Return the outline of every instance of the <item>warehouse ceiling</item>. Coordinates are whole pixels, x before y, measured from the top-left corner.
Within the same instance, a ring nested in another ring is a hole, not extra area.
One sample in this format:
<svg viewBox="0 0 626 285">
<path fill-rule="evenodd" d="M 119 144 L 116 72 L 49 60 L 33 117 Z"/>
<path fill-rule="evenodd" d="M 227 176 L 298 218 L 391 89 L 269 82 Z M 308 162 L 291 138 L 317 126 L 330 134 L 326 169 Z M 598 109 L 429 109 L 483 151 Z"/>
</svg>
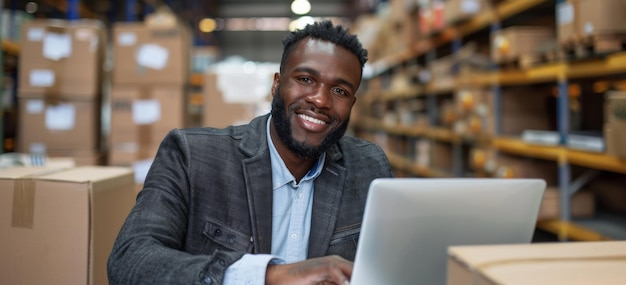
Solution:
<svg viewBox="0 0 626 285">
<path fill-rule="evenodd" d="M 277 61 L 277 54 L 267 53 L 260 50 L 281 49 L 280 43 L 285 35 L 289 22 L 300 17 L 292 12 L 290 8 L 292 0 L 0 0 L 5 8 L 32 12 L 35 17 L 44 18 L 68 18 L 68 8 L 73 1 L 77 1 L 79 6 L 79 14 L 81 18 L 97 18 L 108 24 L 121 21 L 135 21 L 142 20 L 146 14 L 150 13 L 159 7 L 167 7 L 177 14 L 182 21 L 187 22 L 194 33 L 194 43 L 198 46 L 219 46 L 225 55 L 242 54 L 252 60 L 269 61 Z M 381 0 L 309 0 L 311 4 L 311 10 L 306 16 L 317 18 L 326 18 L 337 19 L 348 26 L 361 13 L 371 9 Z M 200 31 L 197 24 L 204 18 L 218 19 L 218 30 L 210 33 Z M 256 21 L 259 25 L 250 24 Z"/>
</svg>

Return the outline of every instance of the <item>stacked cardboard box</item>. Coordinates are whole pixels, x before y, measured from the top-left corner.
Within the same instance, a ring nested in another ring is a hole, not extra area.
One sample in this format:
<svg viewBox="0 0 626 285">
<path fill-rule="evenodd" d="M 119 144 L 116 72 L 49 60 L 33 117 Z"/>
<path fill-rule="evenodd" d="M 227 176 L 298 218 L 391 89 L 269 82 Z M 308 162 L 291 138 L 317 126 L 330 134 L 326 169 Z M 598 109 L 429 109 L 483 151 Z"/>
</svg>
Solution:
<svg viewBox="0 0 626 285">
<path fill-rule="evenodd" d="M 60 20 L 36 20 L 23 25 L 21 53 L 19 60 L 19 80 L 18 93 L 19 101 L 18 152 L 44 152 L 51 156 L 69 156 L 84 164 L 100 164 L 102 156 L 101 131 L 101 112 L 104 48 L 106 41 L 105 28 L 101 22 L 89 20 L 68 21 Z"/>
<path fill-rule="evenodd" d="M 448 249 L 447 285 L 517 284 L 621 284 L 626 278 L 626 271 L 623 270 L 626 253 L 626 241 L 600 241 L 598 242 L 568 242 L 501 245 L 483 245 L 453 246 Z"/>
<path fill-rule="evenodd" d="M 619 0 L 568 0 L 557 5 L 557 26 L 559 33 L 559 39 L 561 42 L 566 41 L 577 41 L 585 37 L 592 36 L 615 35 L 619 35 L 623 36 L 626 31 L 626 20 L 623 16 L 626 6 L 626 2 Z"/>
<path fill-rule="evenodd" d="M 484 0 L 447 0 L 444 4 L 444 10 L 443 12 L 444 22 L 447 26 L 455 24 L 459 22 L 467 20 L 471 17 L 477 14 L 482 11 L 486 11 L 491 9 L 491 5 L 490 1 Z"/>
<path fill-rule="evenodd" d="M 52 167 L 19 167 L 0 169 L 0 253 L 0 284 L 78 284 L 103 285 L 108 284 L 106 269 L 106 263 L 116 237 L 134 202 L 133 178 L 132 169 L 101 166 L 85 166 L 74 168 Z"/>
<path fill-rule="evenodd" d="M 535 63 L 541 59 L 542 53 L 556 44 L 555 33 L 552 28 L 540 26 L 513 26 L 499 30 L 492 34 L 491 39 L 491 56 L 493 61 L 499 64 L 511 62 L 517 62 L 522 67 L 527 67 Z"/>
<path fill-rule="evenodd" d="M 191 40 L 189 31 L 171 15 L 158 13 L 151 16 L 144 22 L 115 24 L 113 28 L 113 50 L 114 64 L 112 77 L 113 81 L 111 92 L 111 127 L 109 141 L 109 164 L 116 166 L 132 166 L 136 172 L 136 184 L 142 184 L 147 170 L 151 164 L 161 141 L 171 129 L 186 127 L 186 107 L 190 68 L 190 52 Z"/>
</svg>

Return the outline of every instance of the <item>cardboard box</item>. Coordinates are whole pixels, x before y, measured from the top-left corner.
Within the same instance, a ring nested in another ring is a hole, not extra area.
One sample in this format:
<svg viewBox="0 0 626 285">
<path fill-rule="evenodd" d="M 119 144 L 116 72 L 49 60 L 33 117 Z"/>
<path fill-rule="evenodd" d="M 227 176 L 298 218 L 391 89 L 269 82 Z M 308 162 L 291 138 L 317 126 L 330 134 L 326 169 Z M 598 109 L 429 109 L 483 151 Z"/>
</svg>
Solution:
<svg viewBox="0 0 626 285">
<path fill-rule="evenodd" d="M 496 160 L 496 166 L 494 176 L 498 178 L 531 178 L 542 179 L 546 182 L 548 186 L 557 185 L 558 183 L 558 166 L 556 162 L 547 160 L 537 159 L 522 156 L 510 155 L 503 153 L 498 153 Z"/>
<path fill-rule="evenodd" d="M 468 19 L 482 11 L 485 11 L 491 8 L 489 1 L 485 0 L 447 0 L 444 4 L 444 8 L 443 15 L 445 24 L 449 26 L 461 21 L 467 20 Z"/>
<path fill-rule="evenodd" d="M 34 145 L 39 145 L 44 147 L 46 151 L 87 151 L 99 149 L 101 124 L 100 123 L 101 105 L 99 101 L 82 101 L 62 99 L 56 102 L 34 98 L 19 98 L 20 107 L 19 112 L 18 139 L 18 152 L 29 152 Z"/>
<path fill-rule="evenodd" d="M 608 155 L 616 156 L 620 158 L 626 159 L 626 148 L 622 147 L 626 144 L 626 92 L 621 92 L 615 91 L 606 93 L 605 106 L 605 112 L 606 116 L 605 121 L 604 134 L 606 145 Z"/>
<path fill-rule="evenodd" d="M 111 121 L 109 145 L 111 149 L 116 149 L 119 144 L 134 144 L 138 148 L 158 146 L 167 133 L 174 128 L 186 128 L 186 119 L 185 110 L 187 95 L 183 85 L 155 85 L 151 86 L 129 85 L 113 85 L 111 93 Z"/>
<path fill-rule="evenodd" d="M 572 217 L 580 218 L 593 216 L 595 212 L 595 201 L 594 194 L 589 191 L 578 191 L 570 197 L 570 213 Z M 538 216 L 538 220 L 555 219 L 559 219 L 561 213 L 560 208 L 560 198 L 561 194 L 558 188 L 554 187 L 548 187 L 544 193 Z"/>
<path fill-rule="evenodd" d="M 191 47 L 191 38 L 187 29 L 183 26 L 149 26 L 143 23 L 116 23 L 113 27 L 113 51 L 114 55 L 113 84 L 162 84 L 183 85 L 188 83 L 190 73 Z"/>
<path fill-rule="evenodd" d="M 553 116 L 552 110 L 550 110 L 550 100 L 549 93 L 546 89 L 532 87 L 524 88 L 516 88 L 504 89 L 501 98 L 501 104 L 502 116 L 498 119 L 501 126 L 501 134 L 520 136 L 524 130 L 547 130 L 556 129 Z M 486 108 L 487 120 L 487 134 L 496 134 L 496 114 L 491 110 L 496 110 L 495 97 L 488 93 L 487 97 L 489 101 Z"/>
<path fill-rule="evenodd" d="M 567 0 L 563 2 L 557 3 L 556 15 L 557 27 L 557 35 L 559 43 L 567 43 L 571 42 L 575 40 L 577 36 L 578 18 L 579 18 L 578 13 L 580 13 L 577 0 Z"/>
<path fill-rule="evenodd" d="M 603 210 L 622 214 L 626 212 L 626 176 L 621 175 L 610 178 L 602 177 L 602 179 L 596 179 L 588 183 L 587 188 L 590 191 L 594 194 L 597 205 L 598 208 Z"/>
<path fill-rule="evenodd" d="M 577 0 L 578 9 L 577 18 L 578 25 L 577 30 L 578 34 L 582 36 L 594 35 L 617 34 L 622 34 L 626 33 L 626 19 L 624 15 L 626 12 L 626 1 L 620 0 Z"/>
<path fill-rule="evenodd" d="M 553 28 L 538 26 L 513 26 L 499 30 L 492 34 L 491 39 L 491 56 L 493 61 L 497 63 L 504 63 L 522 59 L 523 56 L 534 56 L 541 52 L 544 47 L 554 45 L 556 40 Z"/>
<path fill-rule="evenodd" d="M 154 159 L 158 150 L 159 144 L 157 144 L 146 146 L 140 146 L 136 144 L 132 143 L 127 143 L 125 144 L 118 144 L 112 145 L 109 151 L 108 160 L 108 165 L 115 166 L 131 166 L 136 162 L 145 160 L 150 159 Z"/>
<path fill-rule="evenodd" d="M 533 284 L 621 284 L 626 278 L 626 273 L 624 269 L 626 254 L 626 241 L 603 241 L 599 242 L 567 242 L 502 245 L 454 246 L 448 248 L 447 285 L 453 285 Z"/>
<path fill-rule="evenodd" d="M 53 159 L 68 159 L 73 161 L 76 166 L 92 166 L 105 165 L 106 153 L 102 151 L 98 150 L 51 150 L 47 152 L 48 156 Z"/>
<path fill-rule="evenodd" d="M 103 285 L 107 284 L 106 263 L 116 237 L 125 219 L 134 203 L 135 195 L 132 170 L 125 168 L 97 167 L 81 167 L 33 177 L 10 175 L 3 175 L 2 183 L 9 184 L 0 188 L 0 253 L 0 284 L 82 284 Z"/>
<path fill-rule="evenodd" d="M 219 128 L 223 128 L 232 125 L 239 125 L 247 123 L 256 116 L 270 111 L 270 88 L 267 89 L 267 97 L 253 100 L 247 102 L 239 101 L 238 98 L 230 98 L 228 94 L 223 92 L 218 85 L 218 76 L 229 76 L 213 73 L 206 73 L 205 77 L 203 94 L 204 94 L 203 106 L 204 110 L 203 117 L 203 126 Z M 268 74 L 267 81 L 271 83 L 271 78 Z M 245 94 L 251 95 L 251 92 Z M 230 97 L 238 97 L 238 95 Z"/>
<path fill-rule="evenodd" d="M 102 87 L 104 52 L 106 42 L 105 27 L 101 22 L 94 20 L 78 20 L 74 21 L 40 19 L 24 24 L 22 31 L 22 39 L 19 60 L 19 91 L 23 94 L 44 94 L 52 96 L 58 96 L 75 99 L 93 99 L 100 96 Z"/>
</svg>

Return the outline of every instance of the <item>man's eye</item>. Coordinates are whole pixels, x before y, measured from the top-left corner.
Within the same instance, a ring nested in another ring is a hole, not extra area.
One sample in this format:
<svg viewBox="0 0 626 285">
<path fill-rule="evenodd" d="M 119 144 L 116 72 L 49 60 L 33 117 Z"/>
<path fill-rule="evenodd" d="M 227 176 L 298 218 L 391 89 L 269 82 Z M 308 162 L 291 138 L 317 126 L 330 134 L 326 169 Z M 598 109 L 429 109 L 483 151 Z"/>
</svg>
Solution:
<svg viewBox="0 0 626 285">
<path fill-rule="evenodd" d="M 344 90 L 340 88 L 333 88 L 333 92 L 337 93 L 338 94 L 343 95 L 345 96 L 349 94 Z"/>
<path fill-rule="evenodd" d="M 303 78 L 299 78 L 299 81 L 306 83 L 310 83 L 312 82 L 311 78 L 305 77 L 301 77 Z"/>
</svg>

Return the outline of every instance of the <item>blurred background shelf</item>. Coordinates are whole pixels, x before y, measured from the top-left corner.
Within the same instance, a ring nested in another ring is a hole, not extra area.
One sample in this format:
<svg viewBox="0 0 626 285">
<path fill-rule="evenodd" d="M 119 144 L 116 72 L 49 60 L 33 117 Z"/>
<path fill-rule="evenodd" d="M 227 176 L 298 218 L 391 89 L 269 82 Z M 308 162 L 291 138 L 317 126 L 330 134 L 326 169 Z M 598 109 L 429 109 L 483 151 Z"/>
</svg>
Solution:
<svg viewBox="0 0 626 285">
<path fill-rule="evenodd" d="M 15 56 L 19 55 L 20 49 L 18 44 L 12 41 L 3 39 L 1 42 L 1 47 L 2 51 L 6 52 L 7 54 Z"/>
</svg>

